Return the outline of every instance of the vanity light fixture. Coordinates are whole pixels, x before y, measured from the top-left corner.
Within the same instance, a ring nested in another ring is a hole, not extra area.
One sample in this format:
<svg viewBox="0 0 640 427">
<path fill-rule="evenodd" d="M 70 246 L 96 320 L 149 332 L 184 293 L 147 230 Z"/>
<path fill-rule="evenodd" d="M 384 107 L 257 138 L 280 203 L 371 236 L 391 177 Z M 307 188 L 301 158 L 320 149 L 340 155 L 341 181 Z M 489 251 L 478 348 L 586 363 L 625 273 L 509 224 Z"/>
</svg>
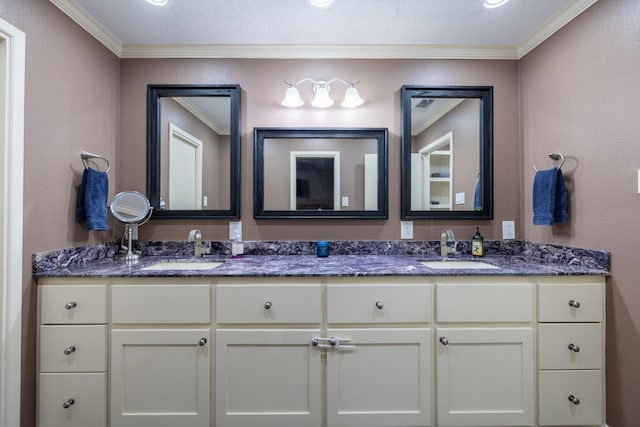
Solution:
<svg viewBox="0 0 640 427">
<path fill-rule="evenodd" d="M 159 6 L 163 6 L 167 4 L 168 0 L 145 0 L 149 3 L 153 5 Z"/>
<path fill-rule="evenodd" d="M 331 84 L 335 82 L 341 82 L 348 86 L 341 106 L 345 108 L 354 108 L 361 105 L 365 102 L 360 96 L 355 86 L 359 81 L 351 83 L 341 79 L 335 78 L 328 81 L 321 80 L 317 81 L 309 78 L 305 78 L 295 83 L 284 81 L 288 86 L 285 97 L 281 102 L 284 107 L 295 108 L 304 105 L 304 101 L 301 98 L 297 86 L 304 82 L 312 82 L 314 97 L 310 104 L 317 108 L 327 108 L 332 106 L 334 102 L 330 95 L 331 91 Z"/>
<path fill-rule="evenodd" d="M 484 0 L 484 6 L 487 8 L 496 8 L 504 5 L 510 0 Z"/>
</svg>

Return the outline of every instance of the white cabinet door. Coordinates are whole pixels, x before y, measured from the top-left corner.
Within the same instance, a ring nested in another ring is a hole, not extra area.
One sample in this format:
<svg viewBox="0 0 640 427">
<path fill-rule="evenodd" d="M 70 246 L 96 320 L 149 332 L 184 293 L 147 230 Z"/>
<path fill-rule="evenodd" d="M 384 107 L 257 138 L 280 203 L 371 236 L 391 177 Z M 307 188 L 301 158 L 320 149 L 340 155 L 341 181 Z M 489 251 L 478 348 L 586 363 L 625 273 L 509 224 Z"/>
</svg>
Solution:
<svg viewBox="0 0 640 427">
<path fill-rule="evenodd" d="M 111 427 L 209 427 L 210 397 L 210 329 L 113 329 L 111 337 Z"/>
<path fill-rule="evenodd" d="M 530 426 L 534 424 L 534 365 L 533 328 L 437 328 L 436 354 L 437 410 L 438 426 Z"/>
<path fill-rule="evenodd" d="M 106 374 L 102 373 L 40 373 L 39 378 L 38 427 L 107 427 L 107 410 L 106 397 L 107 383 Z"/>
<path fill-rule="evenodd" d="M 317 348 L 311 346 L 312 338 L 320 336 L 320 329 L 236 329 L 232 330 L 218 329 L 216 333 L 216 427 L 320 427 L 322 423 L 322 373 L 321 364 L 322 352 Z"/>
<path fill-rule="evenodd" d="M 326 336 L 350 339 L 346 344 L 356 347 L 336 350 L 327 349 L 327 427 L 369 427 L 426 426 L 431 425 L 431 350 L 432 334 L 429 328 L 395 328 L 393 329 L 329 329 Z"/>
</svg>

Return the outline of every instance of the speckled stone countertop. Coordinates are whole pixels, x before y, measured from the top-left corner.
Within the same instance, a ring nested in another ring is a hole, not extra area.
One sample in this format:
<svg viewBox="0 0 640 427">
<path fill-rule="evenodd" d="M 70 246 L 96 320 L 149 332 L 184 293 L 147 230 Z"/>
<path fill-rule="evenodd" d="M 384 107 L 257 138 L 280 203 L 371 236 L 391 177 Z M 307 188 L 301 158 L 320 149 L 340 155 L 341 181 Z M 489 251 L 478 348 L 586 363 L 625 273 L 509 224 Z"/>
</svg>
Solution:
<svg viewBox="0 0 640 427">
<path fill-rule="evenodd" d="M 458 253 L 449 259 L 481 261 L 499 267 L 499 269 L 434 269 L 421 265 L 420 260 L 441 260 L 439 252 L 439 242 L 421 241 L 331 241 L 330 256 L 323 258 L 316 256 L 315 242 L 299 241 L 264 242 L 260 241 L 244 242 L 244 256 L 237 258 L 230 257 L 230 242 L 210 242 L 213 253 L 200 260 L 193 258 L 193 242 L 138 242 L 137 248 L 141 253 L 140 259 L 133 264 L 113 259 L 118 249 L 118 244 L 95 245 L 34 254 L 33 259 L 33 277 L 91 277 L 95 278 L 138 277 L 352 277 L 361 276 L 527 276 L 610 275 L 610 254 L 607 252 L 519 241 L 485 241 L 485 257 L 479 258 L 470 256 L 469 242 L 458 242 Z M 143 270 L 147 266 L 164 261 L 182 261 L 197 262 L 224 260 L 219 267 L 207 270 Z"/>
</svg>

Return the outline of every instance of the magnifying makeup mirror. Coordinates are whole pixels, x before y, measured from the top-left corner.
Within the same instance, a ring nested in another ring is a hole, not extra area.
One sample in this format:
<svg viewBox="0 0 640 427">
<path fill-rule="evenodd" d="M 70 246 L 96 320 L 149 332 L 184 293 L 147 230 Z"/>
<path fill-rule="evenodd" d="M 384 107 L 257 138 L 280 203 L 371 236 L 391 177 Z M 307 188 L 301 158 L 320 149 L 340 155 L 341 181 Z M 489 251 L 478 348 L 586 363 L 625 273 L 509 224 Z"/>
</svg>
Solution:
<svg viewBox="0 0 640 427">
<path fill-rule="evenodd" d="M 153 210 L 148 199 L 142 194 L 136 191 L 126 191 L 117 194 L 113 199 L 110 206 L 110 214 L 116 221 L 124 225 L 125 230 L 122 238 L 120 252 L 116 258 L 129 262 L 139 259 L 139 253 L 134 253 L 132 249 L 132 243 L 133 227 L 141 225 L 147 222 L 150 218 Z M 127 240 L 126 246 L 123 242 Z"/>
</svg>

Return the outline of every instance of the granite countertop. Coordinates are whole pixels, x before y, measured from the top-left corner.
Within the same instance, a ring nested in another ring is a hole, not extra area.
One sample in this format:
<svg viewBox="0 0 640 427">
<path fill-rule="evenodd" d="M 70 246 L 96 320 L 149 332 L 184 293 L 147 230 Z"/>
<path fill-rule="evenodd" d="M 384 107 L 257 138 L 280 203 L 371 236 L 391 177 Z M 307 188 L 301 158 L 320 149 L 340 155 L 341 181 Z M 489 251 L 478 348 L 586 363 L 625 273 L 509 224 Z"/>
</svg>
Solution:
<svg viewBox="0 0 640 427">
<path fill-rule="evenodd" d="M 245 256 L 233 259 L 229 254 L 228 242 L 212 242 L 212 254 L 200 260 L 193 257 L 193 243 L 183 242 L 163 242 L 143 243 L 139 246 L 143 254 L 137 262 L 129 263 L 113 259 L 118 245 L 101 245 L 56 251 L 34 255 L 34 277 L 91 277 L 98 278 L 121 277 L 342 277 L 373 276 L 529 276 L 610 275 L 609 253 L 575 248 L 510 241 L 506 245 L 502 240 L 485 245 L 487 256 L 480 258 L 470 256 L 466 242 L 460 242 L 457 254 L 448 260 L 480 261 L 499 267 L 499 269 L 434 269 L 421 265 L 420 260 L 443 260 L 439 255 L 439 242 L 376 241 L 372 242 L 331 242 L 332 252 L 326 259 L 315 256 L 315 242 L 245 242 Z M 149 265 L 167 261 L 182 261 L 197 262 L 224 261 L 221 265 L 213 269 L 161 270 L 145 270 Z"/>
</svg>

